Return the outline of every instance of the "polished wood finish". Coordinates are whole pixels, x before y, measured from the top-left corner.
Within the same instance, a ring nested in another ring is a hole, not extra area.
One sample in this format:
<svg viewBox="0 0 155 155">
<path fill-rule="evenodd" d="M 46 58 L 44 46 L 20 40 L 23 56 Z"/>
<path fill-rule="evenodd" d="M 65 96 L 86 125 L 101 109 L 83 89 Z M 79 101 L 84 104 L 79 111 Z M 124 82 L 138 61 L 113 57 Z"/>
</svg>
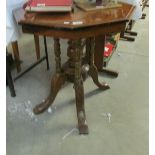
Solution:
<svg viewBox="0 0 155 155">
<path fill-rule="evenodd" d="M 43 14 L 39 13 L 23 13 L 24 16 L 20 17 L 20 22 L 19 22 L 22 26 L 23 32 L 37 35 L 41 35 L 50 36 L 54 38 L 54 48 L 56 68 L 56 72 L 52 78 L 51 83 L 51 89 L 49 94 L 45 101 L 38 105 L 34 109 L 34 113 L 39 114 L 45 111 L 48 107 L 52 105 L 62 85 L 64 84 L 68 77 L 72 77 L 74 84 L 76 103 L 77 114 L 79 133 L 82 134 L 88 134 L 88 126 L 86 121 L 86 117 L 84 105 L 84 93 L 82 73 L 82 68 L 85 68 L 84 65 L 88 66 L 87 72 L 92 78 L 97 87 L 103 90 L 110 88 L 105 82 L 101 84 L 98 79 L 98 68 L 100 69 L 102 68 L 101 64 L 96 67 L 94 62 L 95 40 L 98 36 L 103 36 L 115 32 L 119 32 L 124 31 L 126 23 L 130 17 L 134 9 L 134 6 L 128 4 L 122 3 L 122 7 L 97 11 L 88 12 L 84 12 L 74 7 L 74 12 L 70 13 L 47 13 Z M 64 66 L 61 66 L 61 57 L 60 42 L 59 44 L 60 38 L 64 38 L 68 39 L 68 44 L 67 53 L 68 59 Z M 85 59 L 83 57 L 83 48 L 86 43 L 86 47 L 87 46 Z M 87 41 L 83 42 L 83 39 Z M 98 54 L 101 55 L 101 53 Z"/>
<path fill-rule="evenodd" d="M 56 69 L 56 73 L 61 73 L 61 58 L 60 54 L 61 56 L 60 42 L 58 38 L 54 38 L 54 51 L 55 55 Z"/>
<path fill-rule="evenodd" d="M 76 10 L 72 13 L 39 13 L 27 13 L 23 16 L 21 17 L 20 15 L 20 19 L 21 19 L 19 23 L 23 25 L 30 25 L 35 27 L 36 26 L 47 27 L 51 29 L 51 28 L 72 30 L 75 29 L 84 28 L 88 27 L 97 26 L 105 24 L 109 24 L 119 22 L 128 21 L 134 9 L 134 6 L 128 4 L 122 3 L 122 7 L 118 8 L 108 9 L 96 11 L 86 12 L 82 11 L 78 9 L 73 9 Z M 81 24 L 74 24 L 75 21 L 80 21 L 83 23 Z M 70 23 L 66 24 L 64 23 L 65 21 Z"/>
<path fill-rule="evenodd" d="M 43 112 L 48 109 L 48 108 L 53 102 L 57 94 L 61 87 L 65 82 L 66 78 L 64 73 L 61 70 L 61 60 L 60 53 L 61 55 L 60 46 L 59 40 L 58 38 L 54 38 L 54 48 L 55 58 L 56 68 L 56 72 L 54 76 L 52 77 L 51 82 L 51 87 L 50 92 L 46 100 L 41 103 L 35 107 L 33 111 L 34 111 L 35 114 L 39 114 Z"/>
<path fill-rule="evenodd" d="M 74 70 L 75 79 L 74 80 L 74 87 L 75 91 L 76 105 L 77 113 L 78 123 L 79 133 L 82 134 L 88 134 L 88 126 L 86 120 L 85 110 L 84 105 L 84 90 L 83 86 L 82 71 L 82 52 L 81 48 L 82 48 L 81 40 L 80 39 L 78 40 L 71 40 L 69 41 L 70 53 L 70 62 L 71 60 L 74 64 L 75 69 Z"/>
</svg>

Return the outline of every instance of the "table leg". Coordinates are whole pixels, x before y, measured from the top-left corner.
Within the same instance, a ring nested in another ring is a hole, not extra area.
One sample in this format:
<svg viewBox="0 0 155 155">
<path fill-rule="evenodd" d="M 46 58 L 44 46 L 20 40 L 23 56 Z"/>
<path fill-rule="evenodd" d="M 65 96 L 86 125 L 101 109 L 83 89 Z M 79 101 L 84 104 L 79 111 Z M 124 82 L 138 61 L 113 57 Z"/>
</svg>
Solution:
<svg viewBox="0 0 155 155">
<path fill-rule="evenodd" d="M 13 52 L 16 66 L 18 74 L 21 70 L 20 59 L 19 52 L 18 43 L 19 42 L 15 41 L 11 43 L 12 45 Z"/>
<path fill-rule="evenodd" d="M 65 82 L 66 78 L 65 74 L 61 71 L 61 60 L 60 56 L 61 52 L 60 47 L 59 39 L 56 39 L 55 37 L 54 42 L 54 50 L 55 54 L 56 68 L 56 74 L 52 77 L 51 84 L 51 89 L 49 95 L 44 102 L 41 103 L 35 107 L 33 111 L 34 111 L 35 114 L 39 114 L 43 112 L 48 109 L 49 106 L 54 102 L 55 98 L 61 87 Z"/>
<path fill-rule="evenodd" d="M 12 97 L 15 97 L 16 95 L 14 87 L 14 84 L 12 78 L 11 71 L 8 58 L 8 52 L 6 52 L 6 75 L 7 81 L 10 91 Z"/>
<path fill-rule="evenodd" d="M 116 77 L 118 76 L 118 72 L 116 71 L 111 70 L 103 68 L 103 53 L 105 41 L 105 35 L 100 35 L 102 36 L 95 37 L 95 47 L 94 60 L 95 66 L 96 66 L 98 71 L 100 72 L 107 73 L 109 75 Z"/>
<path fill-rule="evenodd" d="M 44 101 L 35 107 L 33 110 L 35 114 L 39 114 L 42 113 L 50 107 L 48 106 L 51 106 L 55 99 L 57 94 L 59 91 L 61 87 L 65 82 L 65 75 L 63 74 L 55 74 L 52 79 L 51 82 L 51 88 L 49 96 L 44 100 L 46 101 Z"/>
<path fill-rule="evenodd" d="M 84 90 L 83 86 L 82 71 L 82 55 L 81 40 L 71 40 L 67 43 L 69 44 L 68 49 L 68 54 L 70 62 L 70 65 L 74 66 L 74 84 L 75 92 L 76 102 L 76 106 L 78 122 L 79 133 L 82 134 L 88 134 L 88 126 L 86 120 L 85 110 L 84 105 Z"/>
<path fill-rule="evenodd" d="M 103 84 L 100 83 L 98 79 L 98 72 L 97 68 L 94 63 L 94 59 L 95 45 L 95 39 L 94 38 L 90 38 L 90 47 L 91 45 L 90 52 L 90 65 L 89 74 L 92 78 L 94 82 L 100 89 L 105 90 L 110 88 L 107 83 L 104 82 Z"/>
<path fill-rule="evenodd" d="M 34 33 L 34 36 L 35 48 L 37 59 L 38 61 L 40 58 L 40 48 L 39 39 L 39 35 L 35 35 Z"/>
</svg>

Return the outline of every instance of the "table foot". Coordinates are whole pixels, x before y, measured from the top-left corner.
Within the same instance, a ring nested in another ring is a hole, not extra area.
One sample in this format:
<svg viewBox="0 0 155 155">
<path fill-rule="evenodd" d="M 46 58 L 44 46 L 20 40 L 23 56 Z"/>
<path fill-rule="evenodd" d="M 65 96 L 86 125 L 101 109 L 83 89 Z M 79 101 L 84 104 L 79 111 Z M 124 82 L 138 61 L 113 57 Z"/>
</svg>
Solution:
<svg viewBox="0 0 155 155">
<path fill-rule="evenodd" d="M 79 134 L 88 134 L 89 133 L 88 126 L 89 125 L 83 124 L 79 126 Z"/>
<path fill-rule="evenodd" d="M 137 32 L 129 31 L 125 30 L 127 31 L 123 32 L 132 36 L 137 36 L 139 34 Z"/>
<path fill-rule="evenodd" d="M 44 111 L 48 109 L 48 108 L 52 103 L 51 97 L 49 95 L 46 100 L 43 102 L 42 102 L 35 107 L 34 106 L 33 112 L 36 114 L 40 114 L 44 112 Z"/>
<path fill-rule="evenodd" d="M 35 114 L 39 114 L 42 113 L 50 107 L 48 106 L 51 106 L 53 102 L 54 101 L 57 94 L 61 87 L 65 82 L 66 78 L 64 74 L 55 74 L 52 79 L 51 82 L 51 90 L 49 95 L 45 101 L 36 106 L 33 110 Z"/>
<path fill-rule="evenodd" d="M 92 77 L 93 81 L 100 89 L 105 90 L 110 88 L 108 84 L 104 82 L 103 84 L 100 83 L 98 79 L 98 71 L 95 65 L 91 66 L 90 65 L 90 69 L 89 72 L 88 72 L 91 77 Z"/>
<path fill-rule="evenodd" d="M 98 71 L 101 72 L 102 72 L 114 77 L 118 77 L 118 74 L 120 74 L 116 71 L 111 70 L 103 68 L 100 70 Z"/>
</svg>

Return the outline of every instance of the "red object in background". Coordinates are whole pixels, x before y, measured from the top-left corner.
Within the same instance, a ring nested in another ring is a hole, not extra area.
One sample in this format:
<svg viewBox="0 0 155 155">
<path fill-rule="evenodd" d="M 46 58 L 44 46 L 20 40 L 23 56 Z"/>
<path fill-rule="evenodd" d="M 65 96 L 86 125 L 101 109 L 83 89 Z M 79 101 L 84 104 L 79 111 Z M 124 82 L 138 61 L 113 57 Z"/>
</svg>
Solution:
<svg viewBox="0 0 155 155">
<path fill-rule="evenodd" d="M 111 55 L 112 51 L 113 51 L 114 45 L 110 43 L 106 43 L 105 46 L 103 54 L 104 57 L 107 57 Z"/>
<path fill-rule="evenodd" d="M 26 11 L 35 12 L 70 12 L 72 11 L 73 1 L 74 0 L 29 0 L 27 3 L 27 5 L 24 5 L 23 8 L 25 8 Z"/>
<path fill-rule="evenodd" d="M 46 6 L 71 6 L 72 4 L 72 0 L 30 0 L 30 5 L 31 7 Z"/>
</svg>

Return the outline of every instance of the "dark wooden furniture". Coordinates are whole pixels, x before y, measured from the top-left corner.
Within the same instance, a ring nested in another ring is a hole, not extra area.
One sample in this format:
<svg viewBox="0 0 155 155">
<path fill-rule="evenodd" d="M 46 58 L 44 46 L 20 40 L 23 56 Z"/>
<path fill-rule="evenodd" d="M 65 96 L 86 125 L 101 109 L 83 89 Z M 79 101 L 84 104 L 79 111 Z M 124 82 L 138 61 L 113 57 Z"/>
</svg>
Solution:
<svg viewBox="0 0 155 155">
<path fill-rule="evenodd" d="M 18 43 L 19 42 L 15 41 L 11 43 L 12 46 L 14 59 L 16 67 L 18 74 L 21 70 L 20 59 L 19 52 Z"/>
<path fill-rule="evenodd" d="M 8 51 L 6 54 L 6 77 L 7 83 L 9 87 L 10 91 L 12 97 L 15 97 L 16 95 L 14 87 L 14 81 L 15 81 L 21 77 L 26 73 L 32 69 L 43 61 L 46 60 L 47 67 L 47 71 L 49 68 L 49 64 L 47 48 L 46 37 L 44 36 L 43 35 L 44 39 L 45 54 L 44 56 L 40 58 L 40 54 L 39 41 L 39 36 L 36 36 L 35 41 L 36 47 L 37 61 L 36 61 L 27 68 L 21 72 L 19 71 L 21 71 L 21 67 L 19 62 L 20 58 L 19 56 L 18 45 L 17 41 L 12 44 L 15 59 L 17 71 L 19 73 L 16 77 L 12 78 L 11 71 L 9 63 Z"/>
<path fill-rule="evenodd" d="M 20 59 L 19 49 L 18 46 L 18 42 L 16 41 L 12 42 L 11 43 L 13 51 L 13 54 L 16 67 L 18 74 L 21 70 Z M 39 36 L 38 35 L 34 35 L 35 50 L 37 59 L 38 61 L 40 58 L 40 51 Z"/>
<path fill-rule="evenodd" d="M 43 14 L 35 13 L 25 13 L 23 17 L 20 17 L 21 19 L 19 23 L 22 25 L 22 29 L 24 33 L 30 33 L 32 34 L 49 36 L 54 38 L 54 48 L 56 67 L 56 72 L 52 78 L 51 83 L 51 89 L 49 94 L 45 101 L 41 103 L 34 108 L 34 113 L 39 114 L 45 111 L 48 107 L 52 105 L 62 85 L 65 83 L 66 79 L 72 77 L 74 80 L 74 84 L 76 103 L 79 133 L 82 134 L 88 134 L 88 126 L 86 121 L 86 117 L 84 105 L 84 93 L 82 73 L 84 64 L 87 64 L 87 68 L 88 74 L 92 77 L 93 81 L 101 90 L 105 90 L 109 88 L 108 84 L 105 83 L 101 84 L 98 80 L 98 70 L 102 72 L 103 62 L 103 46 L 101 51 L 101 46 L 100 42 L 102 38 L 102 46 L 103 44 L 104 35 L 116 32 L 120 32 L 124 31 L 127 22 L 131 15 L 134 10 L 134 6 L 128 4 L 122 3 L 122 7 L 120 8 L 106 9 L 98 11 L 86 12 L 80 10 L 74 7 L 74 12 L 70 13 L 47 13 Z M 65 65 L 61 65 L 61 57 L 60 38 L 68 39 L 67 57 L 69 57 Z M 86 54 L 83 59 L 83 48 L 86 43 Z"/>
<path fill-rule="evenodd" d="M 12 77 L 11 72 L 9 61 L 9 55 L 7 51 L 6 52 L 6 80 L 9 87 L 12 98 L 13 97 L 17 96 L 16 95 L 15 91 Z"/>
</svg>

